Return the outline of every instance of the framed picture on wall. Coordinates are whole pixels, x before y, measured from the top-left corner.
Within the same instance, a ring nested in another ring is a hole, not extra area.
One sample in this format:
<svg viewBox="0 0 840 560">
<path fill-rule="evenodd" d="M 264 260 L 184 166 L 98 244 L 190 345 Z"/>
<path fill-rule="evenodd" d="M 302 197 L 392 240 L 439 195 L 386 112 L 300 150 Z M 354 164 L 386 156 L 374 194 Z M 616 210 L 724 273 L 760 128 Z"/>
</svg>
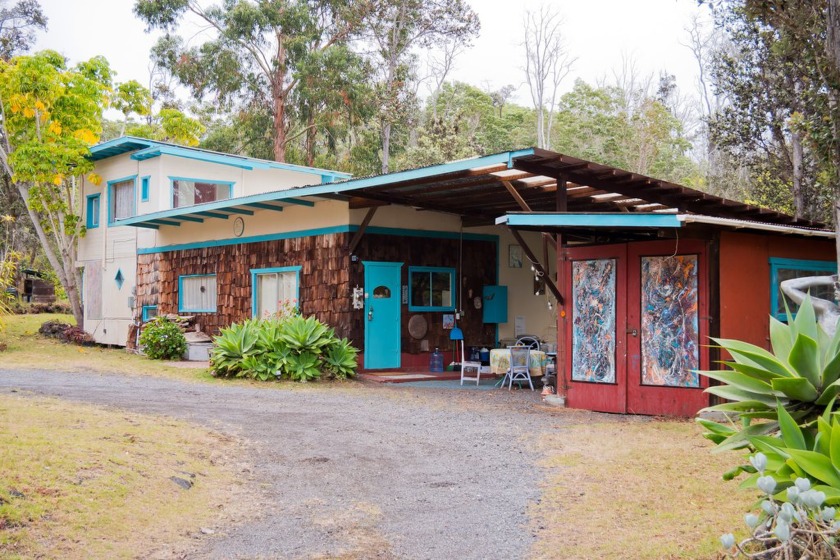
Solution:
<svg viewBox="0 0 840 560">
<path fill-rule="evenodd" d="M 509 247 L 509 262 L 508 264 L 509 268 L 522 268 L 522 262 L 523 258 L 522 253 L 522 247 L 518 245 L 512 244 Z"/>
</svg>

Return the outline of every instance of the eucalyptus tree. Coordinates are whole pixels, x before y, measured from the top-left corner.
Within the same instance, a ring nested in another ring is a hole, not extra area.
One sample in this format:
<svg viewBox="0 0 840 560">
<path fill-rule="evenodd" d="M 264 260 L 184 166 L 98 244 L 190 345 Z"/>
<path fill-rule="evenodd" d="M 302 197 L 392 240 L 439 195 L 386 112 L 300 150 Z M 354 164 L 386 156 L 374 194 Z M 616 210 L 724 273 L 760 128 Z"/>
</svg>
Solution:
<svg viewBox="0 0 840 560">
<path fill-rule="evenodd" d="M 372 46 L 371 58 L 373 67 L 377 69 L 375 94 L 379 112 L 377 117 L 381 148 L 381 173 L 389 172 L 392 149 L 392 135 L 394 127 L 404 120 L 416 103 L 416 96 L 411 86 L 416 79 L 414 73 L 414 59 L 417 49 L 429 49 L 446 44 L 451 45 L 466 45 L 479 33 L 480 25 L 478 17 L 465 0 L 375 0 L 372 15 L 366 28 L 367 40 Z"/>
<path fill-rule="evenodd" d="M 0 59 L 8 60 L 13 56 L 28 51 L 34 43 L 36 31 L 46 31 L 48 21 L 37 0 L 20 0 L 10 5 L 9 0 L 0 0 Z"/>
<path fill-rule="evenodd" d="M 562 29 L 563 21 L 559 14 L 547 4 L 540 6 L 539 12 L 527 11 L 523 22 L 525 58 L 525 74 L 537 118 L 536 125 L 537 147 L 549 149 L 551 145 L 552 127 L 561 83 L 568 75 L 576 59 L 571 54 L 565 42 Z"/>
<path fill-rule="evenodd" d="M 162 29 L 168 33 L 156 45 L 156 62 L 168 70 L 199 99 L 211 97 L 220 107 L 262 111 L 270 116 L 273 157 L 279 161 L 286 161 L 289 143 L 315 123 L 295 123 L 292 118 L 294 99 L 300 99 L 301 83 L 315 78 L 325 69 L 322 63 L 342 65 L 328 68 L 330 73 L 340 73 L 347 68 L 347 57 L 333 56 L 333 51 L 344 48 L 371 12 L 373 0 L 227 0 L 220 4 L 209 5 L 198 0 L 137 0 L 134 9 L 136 15 L 151 29 Z M 180 37 L 172 35 L 188 15 L 205 25 L 208 39 L 198 46 L 188 47 Z"/>
</svg>

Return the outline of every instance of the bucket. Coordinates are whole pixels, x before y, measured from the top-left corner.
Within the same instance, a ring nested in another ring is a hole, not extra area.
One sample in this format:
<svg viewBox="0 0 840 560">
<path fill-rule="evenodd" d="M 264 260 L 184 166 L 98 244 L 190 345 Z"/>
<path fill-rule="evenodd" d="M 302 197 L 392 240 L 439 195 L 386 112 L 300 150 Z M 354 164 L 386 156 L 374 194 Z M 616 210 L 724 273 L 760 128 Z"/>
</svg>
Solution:
<svg viewBox="0 0 840 560">
<path fill-rule="evenodd" d="M 439 352 L 439 348 L 435 348 L 435 351 L 431 354 L 430 363 L 430 372 L 444 372 L 443 359 L 443 354 Z"/>
<path fill-rule="evenodd" d="M 484 363 L 489 363 L 490 359 L 490 353 L 489 349 L 485 348 L 482 348 L 479 352 L 479 357 L 481 362 Z"/>
</svg>

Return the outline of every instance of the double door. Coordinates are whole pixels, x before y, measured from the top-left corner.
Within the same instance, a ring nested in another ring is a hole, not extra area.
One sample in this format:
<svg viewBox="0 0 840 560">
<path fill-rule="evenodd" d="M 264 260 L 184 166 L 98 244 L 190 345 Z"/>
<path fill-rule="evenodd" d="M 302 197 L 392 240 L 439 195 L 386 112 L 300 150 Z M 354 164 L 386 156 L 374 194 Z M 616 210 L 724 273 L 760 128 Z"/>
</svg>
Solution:
<svg viewBox="0 0 840 560">
<path fill-rule="evenodd" d="M 697 374 L 695 370 L 708 368 L 708 279 L 705 243 L 693 240 L 644 242 L 568 249 L 564 265 L 569 295 L 566 307 L 566 343 L 568 351 L 566 365 L 567 404 L 572 407 L 608 412 L 661 415 L 691 416 L 708 404 L 708 396 L 702 392 L 709 380 Z"/>
</svg>

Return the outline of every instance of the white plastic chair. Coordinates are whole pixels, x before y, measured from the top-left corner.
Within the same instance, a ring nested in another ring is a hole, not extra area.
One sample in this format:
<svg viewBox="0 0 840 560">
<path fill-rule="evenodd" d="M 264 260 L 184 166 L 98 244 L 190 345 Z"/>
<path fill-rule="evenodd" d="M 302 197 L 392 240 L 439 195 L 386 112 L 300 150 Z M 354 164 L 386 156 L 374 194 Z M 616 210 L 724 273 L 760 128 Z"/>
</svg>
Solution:
<svg viewBox="0 0 840 560">
<path fill-rule="evenodd" d="M 460 357 L 461 386 L 464 384 L 464 380 L 475 380 L 477 387 L 480 384 L 481 362 L 471 361 L 466 361 L 465 356 L 465 342 L 463 339 L 454 341 L 457 345 L 459 341 L 461 348 Z M 475 377 L 473 377 L 465 374 L 468 369 L 475 371 Z"/>
<path fill-rule="evenodd" d="M 532 350 L 540 351 L 541 347 L 539 339 L 535 336 L 531 335 L 523 335 L 516 340 L 515 346 L 525 346 Z"/>
<path fill-rule="evenodd" d="M 513 382 L 522 382 L 527 381 L 533 392 L 534 388 L 530 373 L 530 354 L 531 348 L 527 346 L 514 346 L 509 348 L 510 352 L 510 367 L 507 375 L 509 376 L 509 390 L 512 389 Z M 502 386 L 504 388 L 504 379 Z"/>
</svg>

